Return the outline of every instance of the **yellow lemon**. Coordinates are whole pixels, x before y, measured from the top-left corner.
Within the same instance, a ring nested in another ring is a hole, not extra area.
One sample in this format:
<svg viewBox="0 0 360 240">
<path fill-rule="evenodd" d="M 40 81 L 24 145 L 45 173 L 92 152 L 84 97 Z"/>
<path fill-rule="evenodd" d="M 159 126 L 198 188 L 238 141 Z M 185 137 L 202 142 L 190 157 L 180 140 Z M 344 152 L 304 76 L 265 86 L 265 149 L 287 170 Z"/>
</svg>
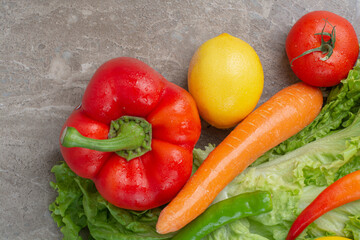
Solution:
<svg viewBox="0 0 360 240">
<path fill-rule="evenodd" d="M 188 72 L 188 83 L 189 91 L 195 100 L 197 104 L 201 117 L 210 124 L 218 128 L 229 128 L 234 126 L 247 116 L 256 106 L 262 93 L 264 81 L 263 69 L 259 57 L 253 48 L 246 42 L 236 37 L 224 33 L 203 43 L 195 53 L 191 60 Z"/>
<path fill-rule="evenodd" d="M 322 237 L 315 239 L 318 240 L 351 240 L 349 238 L 339 237 L 334 236 L 331 236 L 327 237 Z"/>
</svg>

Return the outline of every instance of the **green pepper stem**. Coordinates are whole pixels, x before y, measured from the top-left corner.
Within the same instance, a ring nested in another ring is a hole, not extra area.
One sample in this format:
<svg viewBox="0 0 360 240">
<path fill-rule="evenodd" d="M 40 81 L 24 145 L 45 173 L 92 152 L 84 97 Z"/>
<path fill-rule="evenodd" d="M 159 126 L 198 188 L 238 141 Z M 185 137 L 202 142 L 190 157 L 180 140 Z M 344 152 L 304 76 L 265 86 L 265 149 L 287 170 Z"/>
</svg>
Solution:
<svg viewBox="0 0 360 240">
<path fill-rule="evenodd" d="M 62 146 L 70 148 L 73 147 L 79 147 L 104 152 L 115 152 L 128 160 L 142 155 L 151 149 L 151 125 L 143 119 L 139 118 L 131 117 L 126 116 L 112 122 L 109 134 L 110 139 L 94 139 L 83 136 L 73 127 L 66 127 L 63 132 L 60 141 Z"/>
</svg>

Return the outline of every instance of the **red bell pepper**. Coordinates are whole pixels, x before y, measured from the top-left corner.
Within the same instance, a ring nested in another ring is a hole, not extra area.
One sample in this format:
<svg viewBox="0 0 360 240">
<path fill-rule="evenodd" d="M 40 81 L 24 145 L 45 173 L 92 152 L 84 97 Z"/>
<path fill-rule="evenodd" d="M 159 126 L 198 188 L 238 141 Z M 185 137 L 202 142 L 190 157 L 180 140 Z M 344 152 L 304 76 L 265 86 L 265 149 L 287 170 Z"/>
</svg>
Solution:
<svg viewBox="0 0 360 240">
<path fill-rule="evenodd" d="M 122 57 L 110 60 L 102 65 L 95 73 L 87 87 L 80 106 L 76 108 L 67 120 L 64 126 L 60 137 L 61 151 L 66 162 L 75 173 L 82 177 L 92 179 L 101 195 L 111 203 L 121 208 L 136 210 L 144 210 L 160 206 L 170 201 L 182 187 L 191 175 L 192 167 L 192 151 L 200 135 L 201 127 L 199 115 L 194 101 L 189 93 L 180 87 L 168 81 L 156 71 L 141 61 L 133 58 Z"/>
<path fill-rule="evenodd" d="M 298 235 L 300 235 L 305 228 L 318 218 L 324 214 L 338 207 L 350 202 L 360 199 L 360 169 L 339 179 L 322 191 L 314 201 L 312 201 L 310 205 L 302 211 L 292 225 L 288 234 L 286 240 L 292 240 L 296 239 Z"/>
</svg>

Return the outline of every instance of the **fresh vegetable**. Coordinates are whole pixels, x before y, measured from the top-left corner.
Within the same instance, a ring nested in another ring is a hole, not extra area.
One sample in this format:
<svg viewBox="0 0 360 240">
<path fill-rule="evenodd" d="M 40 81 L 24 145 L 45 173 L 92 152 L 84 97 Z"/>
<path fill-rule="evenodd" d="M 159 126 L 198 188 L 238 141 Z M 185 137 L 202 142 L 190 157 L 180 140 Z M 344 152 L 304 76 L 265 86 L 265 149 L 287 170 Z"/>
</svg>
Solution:
<svg viewBox="0 0 360 240">
<path fill-rule="evenodd" d="M 259 58 L 255 51 L 249 44 L 242 40 L 226 33 L 220 35 L 207 41 L 201 45 L 192 58 L 188 71 L 188 81 L 189 91 L 196 101 L 201 117 L 210 124 L 218 128 L 229 128 L 234 126 L 247 116 L 256 106 L 260 98 L 263 89 L 264 81 L 263 69 Z"/>
<path fill-rule="evenodd" d="M 189 224 L 179 231 L 172 240 L 198 240 L 222 226 L 241 218 L 251 216 L 259 215 L 271 211 L 272 207 L 271 197 L 270 193 L 257 191 L 259 192 L 254 192 L 244 193 L 222 201 L 211 206 L 203 213 Z"/>
<path fill-rule="evenodd" d="M 357 36 L 353 27 L 346 19 L 333 13 L 326 11 L 315 11 L 307 14 L 300 18 L 291 29 L 286 40 L 286 52 L 291 65 L 292 69 L 299 79 L 313 86 L 326 87 L 333 86 L 337 84 L 345 78 L 356 62 L 359 52 L 359 44 Z"/>
<path fill-rule="evenodd" d="M 239 124 L 207 158 L 178 194 L 163 210 L 160 215 L 157 225 L 157 231 L 160 233 L 166 233 L 176 231 L 183 227 L 203 212 L 211 203 L 219 192 L 240 173 L 265 152 L 288 138 L 298 132 L 313 121 L 318 114 L 322 106 L 323 98 L 321 91 L 318 88 L 312 87 L 300 82 L 284 89 L 279 92 L 258 108 Z"/>
<path fill-rule="evenodd" d="M 190 177 L 192 170 L 192 150 L 200 135 L 200 121 L 196 106 L 190 94 L 183 89 L 169 82 L 157 72 L 144 63 L 136 59 L 123 57 L 110 60 L 101 66 L 93 76 L 86 90 L 82 100 L 82 105 L 75 109 L 65 123 L 60 139 L 62 155 L 69 166 L 79 176 L 93 180 L 97 189 L 103 197 L 111 203 L 122 208 L 136 210 L 145 210 L 163 205 L 172 199 Z"/>
<path fill-rule="evenodd" d="M 257 216 L 243 218 L 222 227 L 205 237 L 204 240 L 238 239 L 243 240 L 285 240 L 292 223 L 301 212 L 307 206 L 328 186 L 345 175 L 360 169 L 360 62 L 349 74 L 347 79 L 331 91 L 326 104 L 316 119 L 307 127 L 293 137 L 269 151 L 261 164 L 255 164 L 236 177 L 216 198 L 214 202 L 251 191 L 268 191 L 272 193 L 273 211 Z M 324 236 L 341 236 L 356 240 L 360 240 L 360 200 L 339 207 L 323 215 L 307 227 L 297 240 L 312 240 Z M 296 142 L 295 146 L 290 143 L 290 139 Z M 197 152 L 197 156 L 203 155 Z M 196 162 L 202 162 L 198 158 Z M 302 144 L 302 148 L 297 146 Z M 208 152 L 209 148 L 204 150 Z"/>
<path fill-rule="evenodd" d="M 353 201 L 360 200 L 360 169 L 347 175 L 334 182 L 323 191 L 316 198 L 310 205 L 305 208 L 297 218 L 290 229 L 286 240 L 293 240 L 310 224 L 315 220 L 324 214 L 338 207 Z"/>
<path fill-rule="evenodd" d="M 359 128 L 360 123 L 357 117 L 360 106 L 360 67 L 358 64 L 349 74 L 348 78 L 339 85 L 333 88 L 325 105 L 316 119 L 300 132 L 269 151 L 261 157 L 249 168 L 242 174 L 237 177 L 217 196 L 216 201 L 251 191 L 260 190 L 272 192 L 273 211 L 257 217 L 246 217 L 223 226 L 206 236 L 203 240 L 221 240 L 226 239 L 251 240 L 284 240 L 296 216 L 330 183 L 353 171 L 360 169 Z M 116 240 L 137 239 L 169 239 L 173 235 L 161 235 L 155 232 L 155 227 L 161 208 L 156 208 L 142 212 L 120 209 L 110 204 L 99 195 L 92 181 L 77 176 L 64 164 L 52 167 L 56 177 L 56 182 L 51 184 L 58 192 L 58 197 L 50 206 L 52 216 L 59 226 L 64 234 L 64 239 L 81 239 L 78 232 L 89 228 L 90 235 L 89 239 L 112 239 Z M 360 240 L 360 201 L 355 201 L 328 212 L 313 223 L 299 236 L 298 240 L 313 240 L 319 237 L 332 235 L 341 236 L 346 236 L 351 239 Z M 213 149 L 214 145 L 209 145 L 203 150 L 194 148 L 194 167 L 198 167 Z M 292 152 L 296 149 L 296 158 L 292 158 Z"/>
</svg>

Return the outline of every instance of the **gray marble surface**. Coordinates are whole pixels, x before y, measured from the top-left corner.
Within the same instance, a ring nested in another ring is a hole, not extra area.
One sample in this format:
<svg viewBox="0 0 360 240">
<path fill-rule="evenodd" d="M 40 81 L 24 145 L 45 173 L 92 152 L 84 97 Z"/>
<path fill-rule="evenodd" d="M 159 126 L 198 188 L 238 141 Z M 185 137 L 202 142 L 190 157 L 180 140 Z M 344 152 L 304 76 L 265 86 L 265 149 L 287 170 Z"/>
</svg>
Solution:
<svg viewBox="0 0 360 240">
<path fill-rule="evenodd" d="M 0 239 L 61 239 L 62 235 L 50 217 L 48 206 L 54 199 L 56 194 L 48 185 L 54 178 L 50 171 L 51 167 L 62 159 L 59 149 L 58 138 L 61 127 L 73 108 L 80 103 L 85 88 L 94 71 L 104 62 L 117 56 L 131 56 L 142 60 L 157 70 L 169 80 L 187 89 L 186 79 L 188 64 L 194 52 L 203 42 L 224 32 L 231 34 L 248 42 L 258 53 L 264 68 L 265 80 L 264 90 L 260 103 L 269 98 L 273 93 L 298 80 L 291 71 L 285 54 L 284 43 L 289 30 L 296 20 L 309 11 L 318 10 L 328 10 L 347 18 L 354 26 L 359 38 L 360 30 L 360 0 L 312 0 L 308 1 L 286 0 L 259 0 L 251 1 L 243 0 L 179 1 L 147 0 L 131 1 L 111 0 L 103 1 L 47 0 L 1 0 L 0 5 L 0 214 Z M 209 142 L 218 143 L 225 137 L 228 131 L 217 130 L 203 123 L 202 135 L 198 144 L 199 148 Z"/>
</svg>

